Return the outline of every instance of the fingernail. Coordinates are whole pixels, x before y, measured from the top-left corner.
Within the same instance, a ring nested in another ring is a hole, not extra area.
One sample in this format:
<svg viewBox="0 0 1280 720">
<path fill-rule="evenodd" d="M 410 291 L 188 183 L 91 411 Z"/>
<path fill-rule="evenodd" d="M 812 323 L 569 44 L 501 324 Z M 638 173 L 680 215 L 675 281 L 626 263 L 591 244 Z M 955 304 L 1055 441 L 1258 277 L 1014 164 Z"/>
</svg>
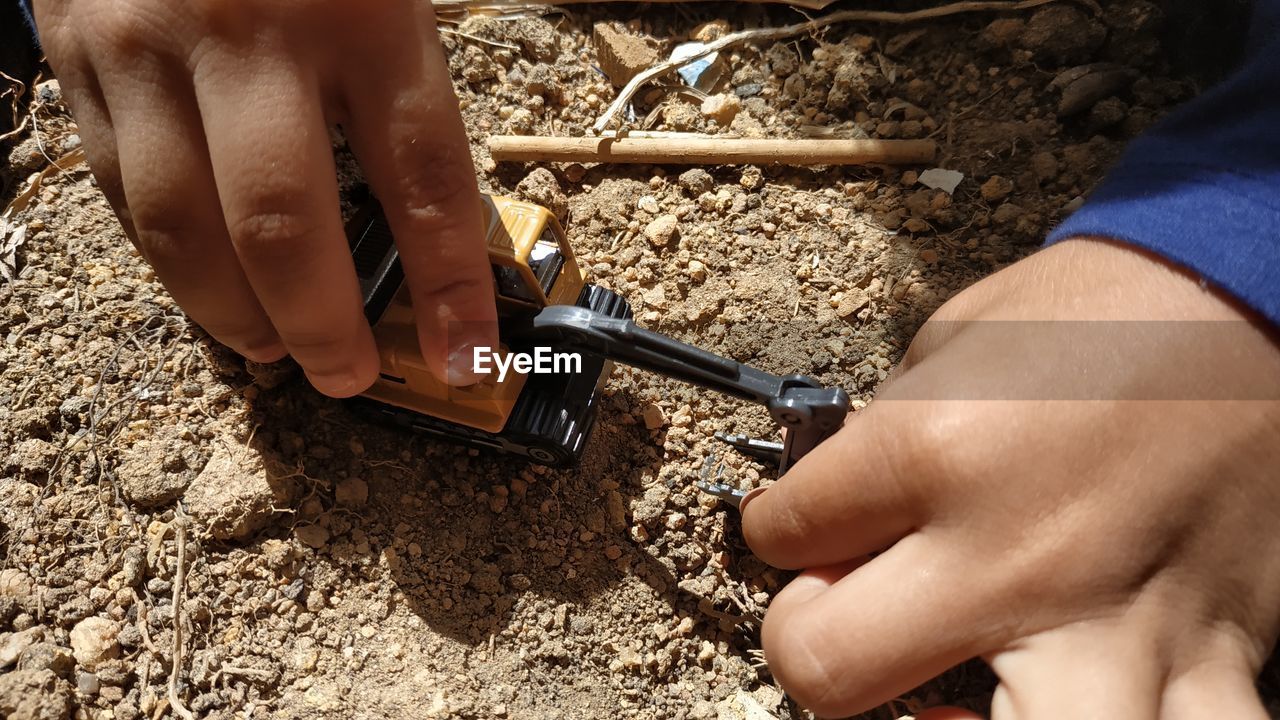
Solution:
<svg viewBox="0 0 1280 720">
<path fill-rule="evenodd" d="M 739 503 L 738 508 L 740 513 L 744 512 L 749 502 L 765 492 L 769 488 L 765 487 L 757 487 L 748 492 Z"/>
<path fill-rule="evenodd" d="M 447 376 L 447 383 L 452 386 L 459 387 L 476 384 L 486 377 L 486 373 L 476 371 L 475 366 L 475 349 L 486 345 L 482 342 L 465 341 L 456 346 L 448 357 Z"/>
<path fill-rule="evenodd" d="M 317 373 L 307 372 L 307 376 L 312 385 L 322 393 L 331 397 L 340 398 L 350 397 L 361 392 L 366 388 L 360 386 L 359 377 L 350 369 L 342 369 L 333 372 L 325 373 Z"/>
</svg>

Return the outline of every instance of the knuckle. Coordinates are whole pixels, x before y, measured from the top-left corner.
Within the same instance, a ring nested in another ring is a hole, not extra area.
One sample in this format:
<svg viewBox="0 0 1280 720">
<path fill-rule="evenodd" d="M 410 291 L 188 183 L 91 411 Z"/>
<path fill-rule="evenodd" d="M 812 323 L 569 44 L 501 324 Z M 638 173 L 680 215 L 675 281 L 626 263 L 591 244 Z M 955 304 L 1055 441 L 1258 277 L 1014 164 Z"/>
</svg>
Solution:
<svg viewBox="0 0 1280 720">
<path fill-rule="evenodd" d="M 296 262 L 301 259 L 297 253 L 315 231 L 315 221 L 304 214 L 290 209 L 275 209 L 268 203 L 264 203 L 243 215 L 228 221 L 228 232 L 237 251 L 246 263 L 261 263 Z"/>
<path fill-rule="evenodd" d="M 973 477 L 978 471 L 969 450 L 976 420 L 968 411 L 951 402 L 928 402 L 924 416 L 911 424 L 908 432 L 893 442 L 905 445 L 901 449 L 906 460 L 905 475 L 927 479 L 950 478 L 961 480 Z"/>
<path fill-rule="evenodd" d="M 343 364 L 352 356 L 346 334 L 334 328 L 311 330 L 294 330 L 287 333 L 285 340 L 293 354 L 304 357 L 313 358 L 330 358 L 337 364 Z"/>
<path fill-rule="evenodd" d="M 171 213 L 150 211 L 141 206 L 136 206 L 131 213 L 131 217 L 139 250 L 151 265 L 162 266 L 185 261 L 190 248 L 194 231 L 189 224 L 177 218 Z"/>
<path fill-rule="evenodd" d="M 492 302 L 493 290 L 488 275 L 461 277 L 456 275 L 431 273 L 415 284 L 416 295 L 433 304 L 443 303 L 453 305 L 463 302 L 477 301 Z M 444 262 L 441 267 L 449 267 L 450 263 Z"/>
<path fill-rule="evenodd" d="M 121 57 L 135 57 L 170 35 L 164 28 L 171 25 L 162 16 L 161 4 L 150 2 L 134 2 L 97 3 L 94 7 L 93 17 L 89 20 L 95 28 L 91 38 L 108 56 Z"/>
<path fill-rule="evenodd" d="M 459 212 L 475 204 L 478 192 L 471 177 L 469 167 L 464 171 L 454 170 L 456 163 L 449 161 L 431 163 L 418 156 L 413 160 L 399 160 L 394 164 L 399 168 L 395 200 L 402 208 L 415 233 L 427 235 L 455 227 L 466 221 L 473 214 Z"/>
</svg>

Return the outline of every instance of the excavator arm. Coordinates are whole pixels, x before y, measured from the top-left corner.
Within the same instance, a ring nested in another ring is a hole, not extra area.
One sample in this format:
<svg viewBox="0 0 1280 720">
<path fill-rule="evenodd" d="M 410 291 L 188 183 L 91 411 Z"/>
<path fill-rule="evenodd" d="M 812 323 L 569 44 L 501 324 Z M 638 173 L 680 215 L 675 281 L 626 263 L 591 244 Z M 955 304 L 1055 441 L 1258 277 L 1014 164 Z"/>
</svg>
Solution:
<svg viewBox="0 0 1280 720">
<path fill-rule="evenodd" d="M 612 318 L 583 307 L 552 305 L 531 316 L 509 318 L 502 326 L 501 335 L 513 350 L 545 345 L 557 351 L 593 354 L 764 406 L 786 433 L 782 445 L 738 436 L 716 435 L 748 455 L 778 462 L 780 474 L 840 428 L 851 406 L 844 389 L 823 387 L 810 377 L 799 375 L 778 376 L 640 327 L 628 319 Z M 720 485 L 703 482 L 702 487 L 736 505 L 742 493 Z"/>
</svg>

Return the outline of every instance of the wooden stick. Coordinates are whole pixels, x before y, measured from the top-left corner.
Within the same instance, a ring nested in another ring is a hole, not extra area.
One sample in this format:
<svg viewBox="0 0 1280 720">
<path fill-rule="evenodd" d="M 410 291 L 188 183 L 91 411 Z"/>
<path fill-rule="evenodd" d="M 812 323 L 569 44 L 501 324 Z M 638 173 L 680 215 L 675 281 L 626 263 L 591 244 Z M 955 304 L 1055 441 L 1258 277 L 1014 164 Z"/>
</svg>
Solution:
<svg viewBox="0 0 1280 720">
<path fill-rule="evenodd" d="M 494 136 L 489 139 L 489 151 L 495 161 L 525 161 L 678 164 L 769 164 L 804 165 L 917 164 L 931 163 L 936 153 L 936 143 L 931 140 L 821 139 L 762 139 L 718 138 L 713 136 L 675 137 L 556 137 Z"/>
</svg>

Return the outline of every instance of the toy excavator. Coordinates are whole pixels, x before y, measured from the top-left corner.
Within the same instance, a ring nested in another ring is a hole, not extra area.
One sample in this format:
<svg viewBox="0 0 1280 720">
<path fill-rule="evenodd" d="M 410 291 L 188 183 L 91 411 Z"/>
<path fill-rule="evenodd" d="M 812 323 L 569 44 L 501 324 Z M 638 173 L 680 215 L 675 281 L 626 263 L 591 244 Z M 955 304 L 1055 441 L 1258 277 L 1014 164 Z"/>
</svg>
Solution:
<svg viewBox="0 0 1280 720">
<path fill-rule="evenodd" d="M 459 444 L 496 450 L 551 467 L 569 467 L 579 461 L 596 420 L 602 388 L 616 361 L 764 405 L 786 433 L 783 443 L 720 434 L 716 436 L 746 454 L 778 464 L 780 473 L 840 427 L 851 403 L 840 388 L 825 388 L 803 375 L 777 376 L 636 326 L 627 300 L 612 291 L 587 283 L 557 219 L 543 207 L 496 196 L 483 196 L 488 250 L 493 270 L 499 315 L 500 352 L 517 353 L 541 347 L 581 356 L 581 363 L 569 371 L 538 374 L 516 372 L 499 382 L 496 371 L 475 385 L 461 388 L 447 386 L 429 371 L 420 351 L 408 290 L 388 223 L 378 203 L 371 201 L 348 224 L 348 240 L 361 287 L 365 310 L 381 355 L 380 379 L 358 400 L 367 408 L 403 426 Z M 742 492 L 705 480 L 700 487 L 736 505 Z"/>
</svg>

